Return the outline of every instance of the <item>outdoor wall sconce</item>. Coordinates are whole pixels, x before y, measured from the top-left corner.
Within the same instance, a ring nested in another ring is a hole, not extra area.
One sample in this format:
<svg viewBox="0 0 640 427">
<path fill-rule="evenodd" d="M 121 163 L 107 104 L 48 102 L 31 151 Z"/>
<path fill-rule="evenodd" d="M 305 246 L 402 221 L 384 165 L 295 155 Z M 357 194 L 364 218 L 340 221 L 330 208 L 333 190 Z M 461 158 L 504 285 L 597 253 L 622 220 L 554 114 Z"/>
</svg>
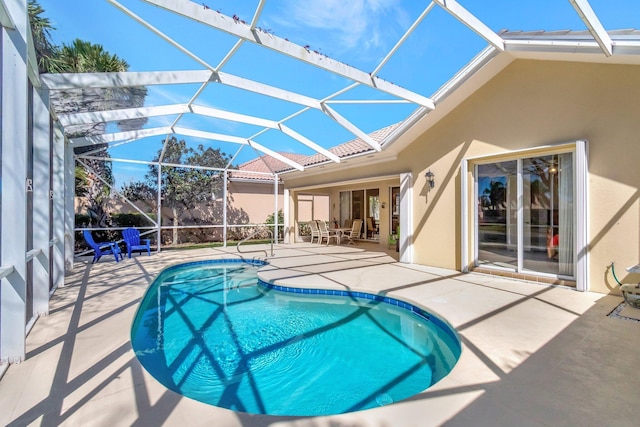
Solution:
<svg viewBox="0 0 640 427">
<path fill-rule="evenodd" d="M 435 186 L 435 174 L 429 170 L 426 172 L 425 176 L 430 189 L 433 189 Z"/>
</svg>

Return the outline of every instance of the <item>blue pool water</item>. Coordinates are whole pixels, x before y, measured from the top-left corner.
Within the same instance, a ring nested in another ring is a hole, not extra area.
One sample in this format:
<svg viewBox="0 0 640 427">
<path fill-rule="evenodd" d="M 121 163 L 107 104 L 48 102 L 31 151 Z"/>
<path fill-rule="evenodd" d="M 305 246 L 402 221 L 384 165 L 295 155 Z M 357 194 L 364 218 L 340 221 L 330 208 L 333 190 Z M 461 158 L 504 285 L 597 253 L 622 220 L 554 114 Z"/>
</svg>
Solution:
<svg viewBox="0 0 640 427">
<path fill-rule="evenodd" d="M 292 293 L 293 289 L 276 287 L 258 282 L 256 273 L 261 264 L 228 261 L 185 264 L 167 269 L 150 286 L 138 309 L 132 330 L 132 346 L 145 369 L 166 387 L 188 397 L 217 406 L 248 413 L 307 416 L 343 413 L 385 405 L 407 398 L 427 388 L 445 376 L 454 366 L 460 356 L 460 343 L 455 332 L 442 320 L 404 302 L 355 292 L 346 296 L 326 295 L 332 291 L 312 290 L 313 294 Z"/>
</svg>

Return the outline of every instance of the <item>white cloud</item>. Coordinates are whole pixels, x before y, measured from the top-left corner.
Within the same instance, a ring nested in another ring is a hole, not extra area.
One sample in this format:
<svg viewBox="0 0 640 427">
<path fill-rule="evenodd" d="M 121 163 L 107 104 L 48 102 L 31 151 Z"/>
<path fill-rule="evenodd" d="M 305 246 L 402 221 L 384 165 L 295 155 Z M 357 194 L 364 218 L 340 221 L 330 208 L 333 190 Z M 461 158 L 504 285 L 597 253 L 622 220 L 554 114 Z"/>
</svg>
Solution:
<svg viewBox="0 0 640 427">
<path fill-rule="evenodd" d="M 321 31 L 321 35 L 311 35 L 306 32 L 301 36 L 311 40 L 316 39 L 312 48 L 320 48 L 325 51 L 328 49 L 340 52 L 355 49 L 367 51 L 378 48 L 388 49 L 395 44 L 399 31 L 389 31 L 391 26 L 397 23 L 398 18 L 402 19 L 405 14 L 399 9 L 399 0 L 311 0 L 307 1 L 287 0 L 281 9 L 282 17 L 278 19 L 279 24 L 297 28 Z"/>
</svg>

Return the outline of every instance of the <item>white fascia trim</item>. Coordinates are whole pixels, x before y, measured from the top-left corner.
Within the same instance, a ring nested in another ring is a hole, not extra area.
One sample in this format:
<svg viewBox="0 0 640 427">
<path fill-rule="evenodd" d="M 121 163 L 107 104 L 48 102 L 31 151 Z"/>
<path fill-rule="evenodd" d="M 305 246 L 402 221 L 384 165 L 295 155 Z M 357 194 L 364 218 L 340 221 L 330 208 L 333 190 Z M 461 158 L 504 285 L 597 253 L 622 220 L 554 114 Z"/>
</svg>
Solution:
<svg viewBox="0 0 640 427">
<path fill-rule="evenodd" d="M 501 53 L 501 52 L 490 44 L 479 53 L 467 64 L 433 94 L 431 97 L 437 105 L 441 104 L 448 97 L 463 85 L 488 63 Z M 399 138 L 404 133 L 429 113 L 429 110 L 419 107 L 396 128 L 387 138 L 383 146 L 383 150 L 388 150 Z"/>
<path fill-rule="evenodd" d="M 544 40 L 528 39 L 524 40 L 520 39 L 514 40 L 505 39 L 505 50 L 508 52 L 516 52 L 520 51 L 529 52 L 558 53 L 575 53 L 602 54 L 602 50 L 596 41 L 574 41 L 555 39 L 557 40 Z"/>
<path fill-rule="evenodd" d="M 323 103 L 323 111 L 331 118 L 346 129 L 362 140 L 377 151 L 380 152 L 382 149 L 379 143 L 374 140 L 367 134 L 354 125 L 349 121 L 327 105 Z"/>
<path fill-rule="evenodd" d="M 235 20 L 212 9 L 205 9 L 199 4 L 192 2 L 177 2 L 173 0 L 142 0 L 148 3 L 240 38 L 273 50 L 285 55 L 368 86 L 410 101 L 434 110 L 435 106 L 430 99 L 362 71 L 304 47 L 293 43 L 269 33 L 256 29 L 252 29 L 250 25 Z"/>
<path fill-rule="evenodd" d="M 293 161 L 284 156 L 281 155 L 271 150 L 252 140 L 248 140 L 249 145 L 256 150 L 275 158 L 276 159 L 291 166 L 300 171 L 304 171 L 304 167 L 296 162 Z"/>
<path fill-rule="evenodd" d="M 172 105 L 134 108 L 91 112 L 65 114 L 59 115 L 59 121 L 63 126 L 78 125 L 133 119 L 148 117 L 181 114 L 190 112 L 189 108 L 187 104 L 177 104 Z"/>
<path fill-rule="evenodd" d="M 283 124 L 279 124 L 280 130 L 285 134 L 314 150 L 320 154 L 330 159 L 336 163 L 340 163 L 340 157 L 334 154 L 290 128 Z"/>
<path fill-rule="evenodd" d="M 467 10 L 454 0 L 433 0 L 454 17 L 466 26 L 499 50 L 503 52 L 505 48 L 503 39 Z"/>
<path fill-rule="evenodd" d="M 432 99 L 438 104 L 442 102 L 448 96 L 461 86 L 479 70 L 483 67 L 495 57 L 500 54 L 500 51 L 493 46 L 488 46 L 480 52 L 432 95 Z"/>
<path fill-rule="evenodd" d="M 389 99 L 385 100 L 377 99 L 379 100 L 330 100 L 322 101 L 327 104 L 386 104 L 407 104 L 411 102 L 404 100 L 393 100 Z"/>
<path fill-rule="evenodd" d="M 640 55 L 640 41 L 616 41 L 613 47 L 613 56 L 622 55 Z"/>
<path fill-rule="evenodd" d="M 84 137 L 70 139 L 70 143 L 75 147 L 81 147 L 100 144 L 105 144 L 122 141 L 133 141 L 152 136 L 165 135 L 172 132 L 171 128 L 167 126 L 168 127 L 159 127 L 139 130 L 106 134 Z"/>
<path fill-rule="evenodd" d="M 57 90 L 87 88 L 125 87 L 155 85 L 204 83 L 210 81 L 214 76 L 214 72 L 207 70 L 187 70 L 185 71 L 132 72 L 85 73 L 75 73 L 43 74 L 41 77 L 43 84 L 52 90 Z"/>
<path fill-rule="evenodd" d="M 253 179 L 247 178 L 234 178 L 232 177 L 227 180 L 231 182 L 244 183 L 256 184 L 267 185 L 273 185 L 274 181 L 274 178 L 273 173 L 270 177 L 262 178 L 257 178 Z M 234 172 L 230 170 L 229 172 L 233 173 Z M 282 183 L 282 181 L 278 182 Z"/>
<path fill-rule="evenodd" d="M 590 5 L 587 0 L 569 0 L 572 5 L 595 39 L 606 56 L 611 56 L 613 53 L 613 42 Z"/>
</svg>

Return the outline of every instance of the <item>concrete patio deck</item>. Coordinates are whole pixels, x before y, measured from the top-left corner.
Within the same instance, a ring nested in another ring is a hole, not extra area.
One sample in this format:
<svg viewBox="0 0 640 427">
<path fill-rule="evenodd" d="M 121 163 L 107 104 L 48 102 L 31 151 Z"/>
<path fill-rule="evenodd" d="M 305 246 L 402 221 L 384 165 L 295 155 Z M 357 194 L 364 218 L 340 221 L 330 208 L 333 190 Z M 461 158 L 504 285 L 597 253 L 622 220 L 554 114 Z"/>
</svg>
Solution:
<svg viewBox="0 0 640 427">
<path fill-rule="evenodd" d="M 0 382 L 0 425 L 141 426 L 294 426 L 298 427 L 489 426 L 633 426 L 638 425 L 640 323 L 606 316 L 623 301 L 618 297 L 576 291 L 499 277 L 397 263 L 388 254 L 365 251 L 359 247 L 312 245 L 308 243 L 276 247 L 276 256 L 261 271 L 261 277 L 284 285 L 311 286 L 379 292 L 417 304 L 444 317 L 459 331 L 463 347 L 461 358 L 450 374 L 436 385 L 404 401 L 370 410 L 328 417 L 273 417 L 238 413 L 202 404 L 165 389 L 140 366 L 130 346 L 130 329 L 136 308 L 148 285 L 163 268 L 177 263 L 223 257 L 239 257 L 234 248 L 169 251 L 127 259 L 117 265 L 109 259 L 94 265 L 81 261 L 66 279 L 66 286 L 55 291 L 49 316 L 38 319 L 27 340 L 27 361 L 10 367 Z"/>
</svg>

